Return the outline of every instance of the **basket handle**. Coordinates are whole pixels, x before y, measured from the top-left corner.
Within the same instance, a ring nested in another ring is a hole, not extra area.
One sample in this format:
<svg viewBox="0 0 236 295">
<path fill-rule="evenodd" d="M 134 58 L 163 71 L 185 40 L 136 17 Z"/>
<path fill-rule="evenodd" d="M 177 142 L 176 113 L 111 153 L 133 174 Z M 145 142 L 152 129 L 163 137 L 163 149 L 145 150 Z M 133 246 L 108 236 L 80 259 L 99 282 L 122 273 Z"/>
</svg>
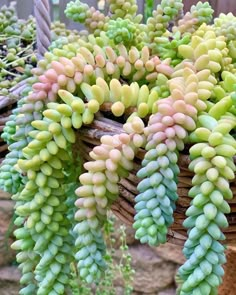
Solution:
<svg viewBox="0 0 236 295">
<path fill-rule="evenodd" d="M 50 8 L 49 1 L 47 0 L 34 0 L 34 13 L 36 21 L 36 33 L 37 51 L 37 55 L 38 59 L 42 59 L 49 46 L 51 42 L 51 33 L 50 26 L 51 28 Z"/>
</svg>

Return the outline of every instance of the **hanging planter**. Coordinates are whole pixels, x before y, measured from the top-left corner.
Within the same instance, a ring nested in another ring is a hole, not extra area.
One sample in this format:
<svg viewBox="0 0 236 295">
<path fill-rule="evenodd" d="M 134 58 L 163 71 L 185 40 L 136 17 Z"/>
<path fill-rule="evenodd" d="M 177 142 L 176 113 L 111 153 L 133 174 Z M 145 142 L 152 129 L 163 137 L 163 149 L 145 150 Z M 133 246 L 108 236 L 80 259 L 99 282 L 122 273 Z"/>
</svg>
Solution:
<svg viewBox="0 0 236 295">
<path fill-rule="evenodd" d="M 230 16 L 220 16 L 213 25 L 207 25 L 211 20 L 213 11 L 207 3 L 200 3 L 195 6 L 178 21 L 182 13 L 182 1 L 162 1 L 146 24 L 140 24 L 142 16 L 136 15 L 137 6 L 135 1 L 109 1 L 110 12 L 108 17 L 78 0 L 68 4 L 66 12 L 69 17 L 86 25 L 91 34 L 85 34 L 76 42 L 69 43 L 46 54 L 34 70 L 37 81 L 18 107 L 11 122 L 14 132 L 8 139 L 10 152 L 3 162 L 0 173 L 0 184 L 3 189 L 11 192 L 16 203 L 15 209 L 18 216 L 15 223 L 19 228 L 14 232 L 17 240 L 11 247 L 20 251 L 16 257 L 23 271 L 21 283 L 27 285 L 21 292 L 25 294 L 64 294 L 70 275 L 70 262 L 77 260 L 79 276 L 88 283 L 99 281 L 105 268 L 105 245 L 101 231 L 110 208 L 122 220 L 136 228 L 136 239 L 155 247 L 168 241 L 183 245 L 183 252 L 187 260 L 178 272 L 183 282 L 180 294 L 210 294 L 216 291 L 222 280 L 225 257 L 223 243 L 235 244 L 234 211 L 235 183 L 235 91 L 234 44 L 229 36 L 222 36 L 221 28 L 234 21 Z"/>
</svg>

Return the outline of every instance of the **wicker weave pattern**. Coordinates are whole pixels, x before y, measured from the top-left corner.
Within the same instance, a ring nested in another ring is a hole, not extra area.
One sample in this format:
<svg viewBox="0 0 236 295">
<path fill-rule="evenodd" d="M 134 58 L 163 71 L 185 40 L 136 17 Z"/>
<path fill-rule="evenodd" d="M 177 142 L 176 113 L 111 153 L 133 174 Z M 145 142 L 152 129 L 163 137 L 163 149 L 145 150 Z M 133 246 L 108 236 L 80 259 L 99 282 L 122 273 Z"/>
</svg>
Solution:
<svg viewBox="0 0 236 295">
<path fill-rule="evenodd" d="M 50 16 L 50 8 L 48 0 L 34 0 L 34 12 L 36 21 L 36 25 L 37 31 L 36 30 L 37 40 L 37 47 L 38 59 L 41 59 L 47 50 L 49 46 L 51 41 L 50 32 L 50 21 L 51 23 Z"/>
</svg>

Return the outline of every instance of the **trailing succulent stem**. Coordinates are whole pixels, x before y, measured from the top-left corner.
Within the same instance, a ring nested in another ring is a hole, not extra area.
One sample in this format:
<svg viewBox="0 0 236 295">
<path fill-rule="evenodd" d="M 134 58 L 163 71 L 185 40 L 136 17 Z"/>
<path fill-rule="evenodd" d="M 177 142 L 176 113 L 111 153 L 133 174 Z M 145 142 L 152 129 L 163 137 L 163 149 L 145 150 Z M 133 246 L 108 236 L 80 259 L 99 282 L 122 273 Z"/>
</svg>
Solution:
<svg viewBox="0 0 236 295">
<path fill-rule="evenodd" d="M 169 226 L 173 223 L 173 212 L 175 208 L 175 202 L 178 198 L 177 191 L 177 177 L 179 170 L 177 164 L 179 151 L 183 150 L 185 141 L 189 131 L 195 130 L 198 111 L 202 108 L 206 108 L 205 102 L 200 99 L 195 90 L 201 91 L 201 82 L 202 76 L 209 76 L 209 72 L 203 70 L 195 74 L 191 64 L 186 64 L 184 68 L 178 71 L 179 77 L 175 77 L 169 81 L 171 96 L 158 101 L 158 113 L 151 116 L 149 120 L 149 124 L 144 131 L 147 137 L 146 153 L 142 164 L 143 168 L 136 174 L 143 179 L 138 185 L 138 189 L 140 193 L 136 198 L 137 203 L 135 207 L 137 212 L 135 219 L 134 227 L 137 229 L 136 236 L 142 242 L 148 243 L 151 245 L 158 245 L 165 242 Z M 177 76 L 175 73 L 172 75 Z"/>
<path fill-rule="evenodd" d="M 88 284 L 95 280 L 99 280 L 104 269 L 105 265 L 104 258 L 105 246 L 100 228 L 103 226 L 107 216 L 107 210 L 112 203 L 119 195 L 118 182 L 121 177 L 127 177 L 129 172 L 133 167 L 133 160 L 138 148 L 143 145 L 144 141 L 141 135 L 144 126 L 142 120 L 136 117 L 124 127 L 133 133 L 129 135 L 125 133 L 112 136 L 103 136 L 101 139 L 101 145 L 94 148 L 90 155 L 93 160 L 84 164 L 84 168 L 89 172 L 80 175 L 80 182 L 82 185 L 75 191 L 79 198 L 75 203 L 78 209 L 74 217 L 78 222 L 74 229 L 77 236 L 75 243 L 77 250 L 76 256 L 81 277 L 85 279 Z"/>
<path fill-rule="evenodd" d="M 190 206 L 186 212 L 188 218 L 184 221 L 184 225 L 188 230 L 188 238 L 184 246 L 183 252 L 188 260 L 180 267 L 179 273 L 184 282 L 181 288 L 180 294 L 209 294 L 216 293 L 218 287 L 222 281 L 222 276 L 225 274 L 222 265 L 227 261 L 224 253 L 225 247 L 221 245 L 220 241 L 225 239 L 225 236 L 220 229 L 228 227 L 228 222 L 225 214 L 230 212 L 230 208 L 226 200 L 233 198 L 233 192 L 230 190 L 229 181 L 235 178 L 235 165 L 233 159 L 236 147 L 234 138 L 228 133 L 236 126 L 235 116 L 224 116 L 217 122 L 212 111 L 212 116 L 206 115 L 201 115 L 198 119 L 201 126 L 194 131 L 195 136 L 202 142 L 193 145 L 190 149 L 191 162 L 189 166 L 190 170 L 194 171 L 195 175 L 192 181 L 193 186 L 188 195 L 193 199 Z"/>
</svg>

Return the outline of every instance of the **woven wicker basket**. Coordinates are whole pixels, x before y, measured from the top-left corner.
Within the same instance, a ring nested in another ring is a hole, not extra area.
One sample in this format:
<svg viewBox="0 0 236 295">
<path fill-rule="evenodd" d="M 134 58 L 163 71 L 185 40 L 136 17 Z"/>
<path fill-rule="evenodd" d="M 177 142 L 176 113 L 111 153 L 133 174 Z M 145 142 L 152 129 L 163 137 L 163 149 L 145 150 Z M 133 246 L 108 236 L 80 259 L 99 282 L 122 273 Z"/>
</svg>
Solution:
<svg viewBox="0 0 236 295">
<path fill-rule="evenodd" d="M 191 186 L 192 173 L 188 171 L 189 158 L 187 149 L 180 156 L 179 163 L 180 171 L 178 187 L 179 198 L 177 202 L 177 207 L 174 214 L 175 221 L 168 233 L 168 242 L 181 245 L 183 244 L 187 236 L 187 232 L 182 225 L 185 218 L 185 212 L 189 205 L 191 200 L 188 196 L 188 191 Z M 82 128 L 77 134 L 77 145 L 82 158 L 86 161 L 90 160 L 89 153 L 93 147 L 100 144 L 100 139 L 103 135 L 108 134 L 112 135 L 122 133 L 122 124 L 114 120 L 110 115 L 109 108 L 105 107 L 96 117 L 95 121 L 90 125 Z M 134 168 L 127 179 L 122 179 L 119 183 L 119 198 L 113 204 L 111 208 L 115 215 L 126 224 L 131 225 L 135 214 L 134 205 L 135 204 L 134 197 L 138 194 L 137 187 L 139 180 L 136 175 L 140 167 L 145 151 L 140 149 L 134 163 Z M 42 46 L 41 39 L 45 39 L 45 32 L 50 31 L 50 21 L 49 8 L 48 0 L 35 0 L 35 13 L 37 25 L 37 47 L 41 47 L 41 56 L 45 51 L 47 46 Z M 226 243 L 232 245 L 236 245 L 236 184 L 234 179 L 231 185 L 234 196 L 229 202 L 231 206 L 231 213 L 227 216 L 229 223 L 229 228 L 224 231 L 226 235 Z M 16 103 L 16 99 L 12 99 L 9 97 L 0 97 L 0 134 L 3 129 L 4 125 Z M 28 81 L 23 81 L 9 91 L 17 98 L 21 93 Z M 0 162 L 7 152 L 7 146 L 0 138 Z"/>
</svg>

